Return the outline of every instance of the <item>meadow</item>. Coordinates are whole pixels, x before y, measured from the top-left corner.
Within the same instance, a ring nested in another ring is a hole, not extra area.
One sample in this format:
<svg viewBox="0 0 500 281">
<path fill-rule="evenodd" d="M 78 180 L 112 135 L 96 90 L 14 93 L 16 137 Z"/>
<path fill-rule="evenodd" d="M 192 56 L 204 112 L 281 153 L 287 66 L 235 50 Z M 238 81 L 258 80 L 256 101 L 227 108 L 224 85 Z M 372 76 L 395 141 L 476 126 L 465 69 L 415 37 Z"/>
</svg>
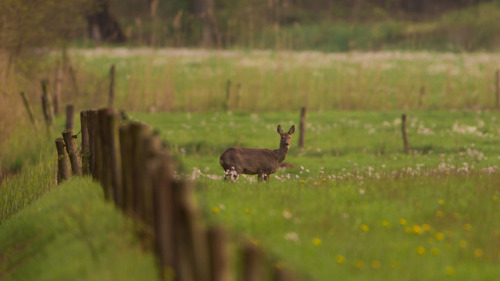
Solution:
<svg viewBox="0 0 500 281">
<path fill-rule="evenodd" d="M 172 151 L 183 165 L 183 173 L 198 183 L 197 196 L 209 221 L 227 226 L 240 235 L 247 235 L 276 255 L 291 267 L 305 274 L 306 280 L 356 279 L 363 280 L 442 280 L 449 277 L 454 280 L 494 280 L 499 276 L 500 246 L 500 235 L 498 163 L 500 156 L 497 146 L 500 131 L 497 122 L 498 112 L 464 111 L 409 111 L 409 135 L 412 151 L 411 155 L 404 154 L 400 128 L 400 112 L 350 112 L 329 111 L 309 113 L 305 149 L 298 149 L 296 137 L 286 160 L 292 167 L 273 174 L 269 183 L 257 183 L 256 176 L 241 176 L 235 183 L 222 181 L 224 173 L 218 162 L 219 155 L 229 146 L 277 148 L 279 143 L 276 127 L 279 123 L 285 128 L 298 123 L 298 113 L 290 112 L 259 113 L 237 112 L 131 114 L 131 117 L 151 124 L 169 144 Z"/>
<path fill-rule="evenodd" d="M 72 92 L 70 83 L 66 81 L 64 103 L 71 102 L 80 110 L 102 107 L 107 104 L 108 70 L 112 63 L 117 67 L 115 106 L 126 111 L 130 119 L 147 122 L 160 134 L 181 164 L 180 175 L 190 178 L 197 185 L 196 194 L 208 222 L 224 225 L 238 235 L 246 235 L 309 280 L 353 279 L 360 280 L 444 280 L 496 280 L 500 274 L 499 145 L 500 137 L 499 112 L 495 110 L 494 75 L 500 56 L 496 54 L 452 54 L 396 52 L 327 54 L 318 52 L 167 50 L 141 49 L 97 49 L 70 51 L 77 75 L 78 93 Z M 32 236 L 18 242 L 12 232 L 34 232 L 25 221 L 38 221 L 37 210 L 44 210 L 43 204 L 60 204 L 88 196 L 86 203 L 75 207 L 78 214 L 94 202 L 97 207 L 89 217 L 83 216 L 85 224 L 105 218 L 121 221 L 114 212 L 102 212 L 102 199 L 85 179 L 69 182 L 70 187 L 87 186 L 72 193 L 66 188 L 54 188 L 55 162 L 54 133 L 25 127 L 14 132 L 2 146 L 2 165 L 18 173 L 4 182 L 0 191 L 0 237 L 8 237 L 0 245 L 2 252 L 16 254 L 16 245 L 24 245 Z M 297 147 L 298 132 L 292 136 L 292 145 L 286 160 L 291 166 L 272 175 L 269 183 L 257 183 L 256 176 L 242 176 L 235 182 L 224 182 L 218 157 L 229 146 L 277 148 L 279 143 L 276 127 L 279 123 L 285 130 L 299 123 L 299 108 L 308 106 L 306 141 L 304 149 Z M 39 270 L 35 263 L 28 263 L 26 267 L 0 263 L 0 273 L 15 277 L 25 268 L 28 274 Z M 411 153 L 404 153 L 401 135 L 401 116 L 408 114 L 408 130 Z M 64 240 L 89 255 L 85 237 L 77 234 Z M 56 203 L 42 203 L 45 197 L 56 192 L 71 193 Z M 117 241 L 117 248 L 139 253 L 134 242 Z M 96 233 L 94 238 L 100 246 L 112 242 L 115 234 L 105 237 Z M 64 252 L 50 248 L 55 255 L 46 257 L 56 262 Z M 52 229 L 48 237 L 69 228 L 63 224 Z M 55 131 L 62 130 L 63 119 L 59 117 Z M 88 265 L 103 268 L 98 261 Z M 131 228 L 118 222 L 127 232 Z M 47 212 L 50 218 L 58 212 Z M 34 131 L 38 137 L 28 138 Z M 121 254 L 107 251 L 112 256 Z"/>
</svg>

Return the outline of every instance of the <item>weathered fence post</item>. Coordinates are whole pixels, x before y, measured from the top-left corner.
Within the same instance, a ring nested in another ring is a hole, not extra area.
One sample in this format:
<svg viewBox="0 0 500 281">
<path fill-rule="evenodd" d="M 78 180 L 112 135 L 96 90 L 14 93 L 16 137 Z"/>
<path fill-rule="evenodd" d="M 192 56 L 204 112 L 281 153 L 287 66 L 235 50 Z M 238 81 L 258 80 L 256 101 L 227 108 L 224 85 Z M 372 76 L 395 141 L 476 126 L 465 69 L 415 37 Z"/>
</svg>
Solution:
<svg viewBox="0 0 500 281">
<path fill-rule="evenodd" d="M 119 129 L 120 153 L 121 157 L 122 177 L 122 187 L 123 201 L 121 206 L 125 213 L 131 216 L 133 213 L 133 201 L 134 197 L 133 190 L 133 181 L 134 161 L 133 156 L 134 154 L 133 149 L 134 149 L 131 131 L 131 124 L 121 125 Z"/>
<path fill-rule="evenodd" d="M 81 129 L 81 146 L 82 168 L 82 175 L 86 175 L 90 174 L 90 152 L 89 129 L 89 111 L 81 111 L 80 113 Z"/>
<path fill-rule="evenodd" d="M 210 228 L 207 233 L 208 247 L 210 266 L 210 281 L 230 281 L 230 273 L 228 252 L 227 245 L 227 233 L 225 229 L 221 227 L 214 226 Z"/>
<path fill-rule="evenodd" d="M 74 126 L 74 106 L 72 105 L 67 105 L 66 108 L 66 129 L 70 129 L 73 130 Z"/>
<path fill-rule="evenodd" d="M 36 120 L 35 120 L 31 106 L 24 92 L 20 92 L 20 94 L 23 100 L 23 103 L 27 111 L 31 122 L 35 128 L 36 130 Z"/>
<path fill-rule="evenodd" d="M 242 281 L 260 281 L 262 277 L 263 271 L 262 258 L 263 258 L 262 254 L 260 250 L 257 246 L 250 242 L 246 241 L 243 246 L 242 250 L 243 258 L 243 273 L 242 271 L 243 276 Z"/>
<path fill-rule="evenodd" d="M 173 280 L 178 267 L 179 268 L 176 251 L 174 207 L 173 194 L 173 178 L 171 172 L 170 158 L 166 155 L 160 155 L 155 176 L 153 178 L 154 203 L 155 235 L 156 240 L 155 247 L 159 262 L 160 274 L 162 280 Z"/>
<path fill-rule="evenodd" d="M 99 137 L 101 145 L 101 156 L 100 177 L 99 179 L 104 189 L 106 199 L 112 199 L 116 202 L 118 194 L 115 194 L 114 191 L 119 189 L 121 185 L 121 168 L 120 157 L 119 138 L 118 134 L 119 118 L 118 114 L 113 108 L 105 108 L 98 111 L 99 127 Z"/>
<path fill-rule="evenodd" d="M 68 130 L 64 130 L 62 134 L 64 139 L 65 144 L 69 157 L 72 169 L 73 176 L 74 175 L 81 175 L 81 165 L 80 167 L 78 152 L 76 142 L 73 137 L 73 131 L 69 129 Z"/>
<path fill-rule="evenodd" d="M 274 270 L 274 281 L 295 281 L 296 279 L 293 273 L 291 272 L 286 268 L 282 265 L 275 265 Z"/>
<path fill-rule="evenodd" d="M 404 146 L 405 153 L 408 154 L 410 153 L 410 147 L 408 139 L 407 130 L 407 116 L 408 115 L 404 114 L 402 116 L 402 126 L 401 126 L 403 142 Z"/>
<path fill-rule="evenodd" d="M 180 181 L 173 184 L 173 189 L 175 212 L 175 220 L 176 251 L 179 264 L 178 273 L 180 276 L 180 280 L 189 281 L 201 281 L 208 280 L 209 276 L 209 272 L 208 259 L 204 229 L 198 215 L 194 195 L 192 190 L 192 186 L 185 182 Z"/>
<path fill-rule="evenodd" d="M 113 106 L 114 102 L 115 81 L 115 65 L 113 64 L 110 69 L 110 76 L 109 95 L 109 99 L 108 106 L 111 107 Z"/>
<path fill-rule="evenodd" d="M 100 135 L 100 125 L 98 116 L 98 112 L 95 110 L 90 110 L 88 115 L 89 119 L 89 132 L 90 154 L 90 169 L 92 176 L 95 180 L 101 180 L 101 172 L 100 170 L 102 165 L 101 161 L 102 157 L 102 153 Z"/>
<path fill-rule="evenodd" d="M 303 148 L 304 147 L 305 139 L 306 121 L 307 108 L 306 107 L 302 107 L 301 110 L 300 120 L 299 129 L 299 148 Z"/>
<path fill-rule="evenodd" d="M 57 138 L 55 141 L 58 157 L 58 168 L 57 179 L 57 183 L 60 184 L 65 180 L 69 180 L 68 156 L 65 149 L 65 144 L 63 138 Z"/>
<path fill-rule="evenodd" d="M 44 80 L 41 81 L 42 91 L 42 103 L 43 111 L 46 123 L 48 127 L 52 127 L 54 123 L 54 116 L 52 104 L 52 99 L 48 92 L 48 81 L 44 79 Z"/>
</svg>

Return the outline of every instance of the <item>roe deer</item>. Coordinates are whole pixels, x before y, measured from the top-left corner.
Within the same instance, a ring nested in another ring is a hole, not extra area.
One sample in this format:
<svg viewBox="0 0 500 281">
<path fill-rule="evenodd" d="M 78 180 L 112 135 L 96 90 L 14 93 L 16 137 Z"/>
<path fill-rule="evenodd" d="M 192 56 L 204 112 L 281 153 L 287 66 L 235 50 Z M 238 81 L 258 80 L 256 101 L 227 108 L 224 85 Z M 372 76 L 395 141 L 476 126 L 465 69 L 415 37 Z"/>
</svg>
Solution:
<svg viewBox="0 0 500 281">
<path fill-rule="evenodd" d="M 284 161 L 289 149 L 291 141 L 291 134 L 293 134 L 295 130 L 295 126 L 293 125 L 286 134 L 279 124 L 276 131 L 281 135 L 280 148 L 275 150 L 265 149 L 258 149 L 234 147 L 228 148 L 220 157 L 220 164 L 225 171 L 225 180 L 236 180 L 240 174 L 257 174 L 259 182 L 260 180 L 268 181 L 269 175 L 275 172 L 279 167 L 280 163 Z"/>
</svg>

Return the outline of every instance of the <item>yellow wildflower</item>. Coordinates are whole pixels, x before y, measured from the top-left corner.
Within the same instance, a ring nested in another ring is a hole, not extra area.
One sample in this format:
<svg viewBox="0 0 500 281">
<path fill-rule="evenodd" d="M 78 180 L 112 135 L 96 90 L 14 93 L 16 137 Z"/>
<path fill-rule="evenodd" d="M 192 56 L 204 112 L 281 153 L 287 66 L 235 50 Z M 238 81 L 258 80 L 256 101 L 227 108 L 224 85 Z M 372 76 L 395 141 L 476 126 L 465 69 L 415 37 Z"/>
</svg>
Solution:
<svg viewBox="0 0 500 281">
<path fill-rule="evenodd" d="M 361 230 L 365 232 L 368 232 L 370 230 L 369 226 L 368 226 L 364 224 L 361 225 Z"/>
<path fill-rule="evenodd" d="M 437 234 L 436 232 L 435 238 L 440 241 L 444 240 L 445 236 L 443 233 L 439 232 Z"/>
<path fill-rule="evenodd" d="M 479 249 L 475 249 L 474 252 L 474 257 L 477 258 L 481 258 L 483 255 L 483 250 L 478 248 Z"/>
<path fill-rule="evenodd" d="M 379 261 L 375 260 L 374 259 L 371 263 L 371 267 L 374 269 L 376 269 L 380 268 L 381 264 Z"/>
<path fill-rule="evenodd" d="M 445 274 L 449 276 L 453 275 L 455 271 L 453 267 L 449 266 L 445 268 Z"/>
<path fill-rule="evenodd" d="M 420 255 L 425 255 L 426 253 L 426 249 L 424 247 L 420 246 L 419 245 L 416 249 L 417 254 Z"/>
<path fill-rule="evenodd" d="M 335 259 L 338 264 L 342 264 L 345 263 L 346 259 L 344 256 L 339 254 L 339 255 L 336 256 Z"/>
<path fill-rule="evenodd" d="M 401 219 L 399 220 L 401 221 L 399 221 L 401 225 L 406 225 L 407 224 L 407 220 L 403 218 Z"/>
<path fill-rule="evenodd" d="M 321 239 L 317 238 L 315 238 L 312 240 L 313 244 L 313 245 L 318 246 L 320 246 L 322 243 Z"/>
<path fill-rule="evenodd" d="M 216 214 L 220 213 L 220 209 L 217 207 L 213 207 L 212 211 L 214 211 L 212 212 Z"/>
</svg>

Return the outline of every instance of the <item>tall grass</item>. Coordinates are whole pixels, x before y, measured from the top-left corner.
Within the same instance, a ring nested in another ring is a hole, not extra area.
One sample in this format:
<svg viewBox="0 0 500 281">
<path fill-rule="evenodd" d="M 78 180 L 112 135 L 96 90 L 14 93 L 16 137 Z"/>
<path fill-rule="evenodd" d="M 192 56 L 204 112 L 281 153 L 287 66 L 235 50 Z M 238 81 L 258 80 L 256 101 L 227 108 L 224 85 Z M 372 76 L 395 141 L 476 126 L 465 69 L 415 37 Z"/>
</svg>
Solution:
<svg viewBox="0 0 500 281">
<path fill-rule="evenodd" d="M 314 110 L 368 110 L 413 109 L 488 109 L 495 105 L 494 86 L 494 75 L 500 57 L 495 54 L 470 54 L 404 53 L 398 52 L 329 54 L 314 52 L 229 51 L 124 49 L 97 49 L 93 50 L 74 50 L 73 54 L 83 70 L 96 76 L 105 81 L 110 65 L 117 64 L 117 107 L 135 111 L 148 111 L 152 112 L 165 110 L 184 111 L 221 110 L 228 104 L 230 110 L 268 111 L 277 110 L 296 110 L 305 105 Z M 228 79 L 231 81 L 229 100 L 226 91 Z M 102 98 L 102 93 L 98 95 L 89 94 L 88 99 Z"/>
</svg>

